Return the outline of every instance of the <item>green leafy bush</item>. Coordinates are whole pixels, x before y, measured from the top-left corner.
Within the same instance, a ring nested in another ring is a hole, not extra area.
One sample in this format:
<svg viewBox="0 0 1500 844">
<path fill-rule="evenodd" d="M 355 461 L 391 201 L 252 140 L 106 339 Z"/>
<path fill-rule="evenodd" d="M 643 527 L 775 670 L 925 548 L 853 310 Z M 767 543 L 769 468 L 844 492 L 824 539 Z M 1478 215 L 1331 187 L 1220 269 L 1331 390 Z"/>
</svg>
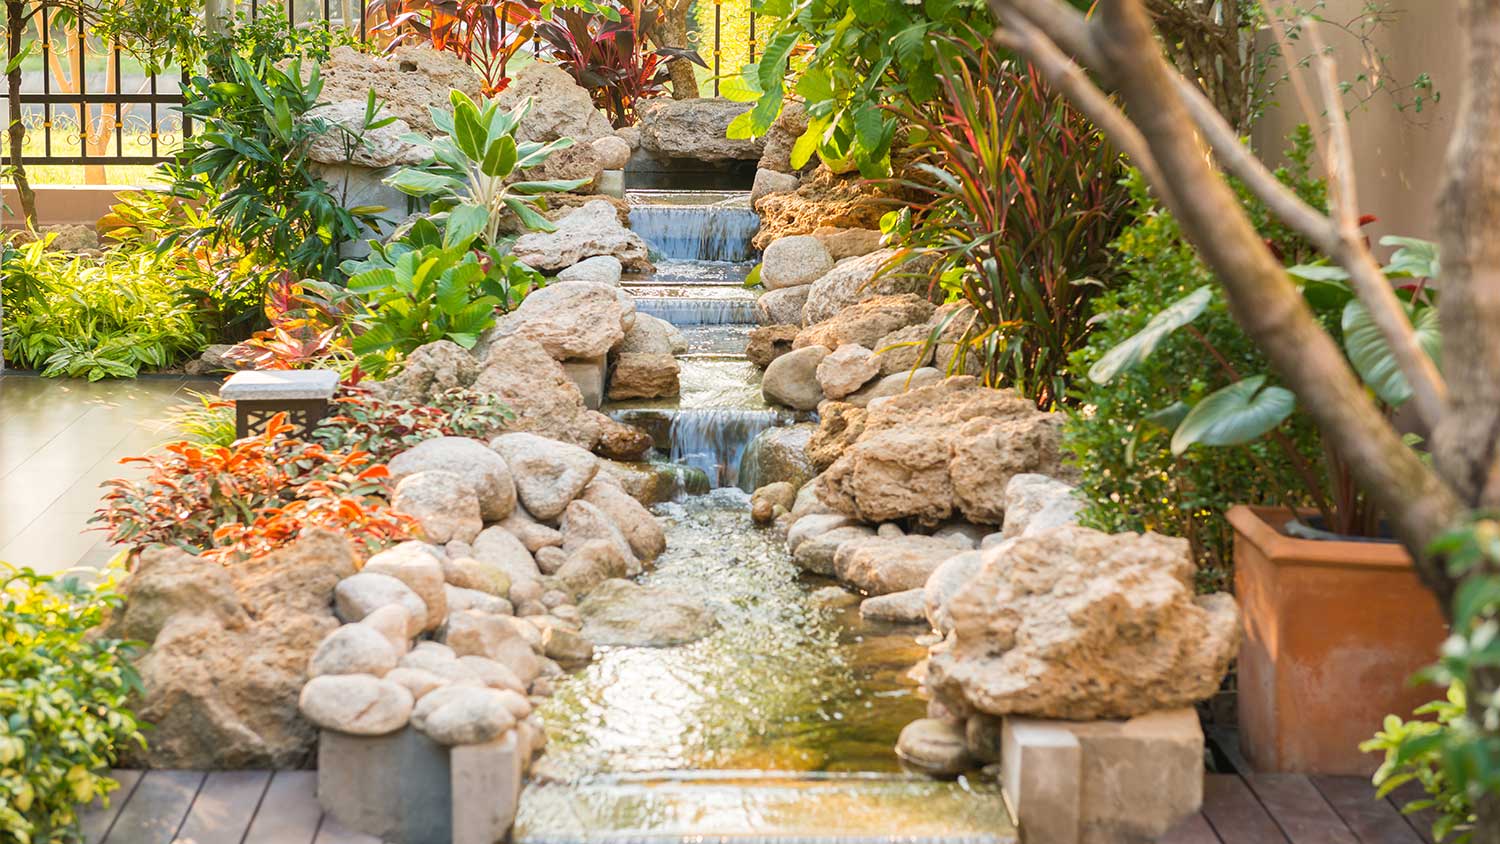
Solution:
<svg viewBox="0 0 1500 844">
<path fill-rule="evenodd" d="M 1450 685 L 1444 700 L 1431 702 L 1415 709 L 1413 720 L 1405 720 L 1395 715 L 1387 715 L 1380 731 L 1359 746 L 1363 752 L 1383 753 L 1385 758 L 1373 778 L 1377 799 L 1383 799 L 1398 788 L 1411 782 L 1419 783 L 1427 797 L 1410 801 L 1402 806 L 1403 814 L 1432 810 L 1436 815 L 1431 831 L 1436 842 L 1467 844 L 1475 818 L 1472 797 L 1461 784 L 1467 779 L 1463 772 L 1450 769 L 1445 758 L 1445 746 L 1457 743 L 1458 733 L 1464 730 L 1468 707 L 1463 687 L 1455 683 Z"/>
<path fill-rule="evenodd" d="M 126 706 L 128 696 L 140 689 L 139 680 L 127 658 L 131 644 L 91 635 L 110 609 L 121 602 L 110 580 L 93 590 L 72 579 L 59 580 L 0 563 L 0 827 L 12 842 L 31 843 L 77 841 L 76 808 L 119 788 L 106 774 L 126 744 L 146 745 L 139 722 Z"/>
<path fill-rule="evenodd" d="M 1259 373 L 1269 368 L 1264 357 L 1236 325 L 1213 278 L 1184 239 L 1176 222 L 1149 194 L 1137 173 L 1129 178 L 1134 201 L 1129 225 L 1113 244 L 1116 285 L 1094 298 L 1094 331 L 1087 346 L 1070 357 L 1076 375 L 1063 442 L 1080 473 L 1080 488 L 1087 500 L 1083 523 L 1110 532 L 1152 530 L 1190 540 L 1204 589 L 1224 589 L 1232 578 L 1232 532 L 1223 516 L 1232 504 L 1251 502 L 1300 506 L 1310 502 L 1287 492 L 1305 488 L 1304 478 L 1283 444 L 1262 439 L 1234 449 L 1193 449 L 1174 455 L 1170 441 L 1183 409 L 1239 379 L 1230 373 Z M 1167 306 L 1206 286 L 1210 291 L 1202 313 L 1188 329 L 1165 336 L 1148 359 L 1100 385 L 1083 376 L 1110 351 L 1143 330 Z M 1304 241 L 1272 219 L 1262 206 L 1243 191 L 1241 198 L 1270 247 L 1294 264 L 1312 257 Z M 1294 164 L 1277 175 L 1314 206 L 1324 205 L 1323 187 L 1307 170 L 1310 137 L 1304 131 L 1292 151 Z M 1299 415 L 1288 422 L 1284 436 L 1301 463 L 1316 466 L 1322 458 L 1321 443 L 1312 425 Z"/>
<path fill-rule="evenodd" d="M 90 380 L 135 376 L 140 370 L 165 368 L 195 354 L 214 339 L 215 307 L 189 292 L 204 282 L 205 274 L 196 261 L 180 253 L 127 244 L 106 251 L 100 256 L 74 255 L 47 250 L 51 236 L 26 245 L 0 247 L 0 296 L 6 304 L 3 326 L 5 358 L 18 366 L 39 369 L 47 376 L 86 377 Z"/>
<path fill-rule="evenodd" d="M 362 387 L 345 387 L 337 400 L 334 410 L 311 434 L 311 439 L 334 451 L 366 451 L 382 462 L 426 440 L 441 436 L 451 436 L 486 439 L 501 431 L 515 416 L 495 395 L 462 388 L 452 388 L 418 403 L 380 396 Z"/>
</svg>

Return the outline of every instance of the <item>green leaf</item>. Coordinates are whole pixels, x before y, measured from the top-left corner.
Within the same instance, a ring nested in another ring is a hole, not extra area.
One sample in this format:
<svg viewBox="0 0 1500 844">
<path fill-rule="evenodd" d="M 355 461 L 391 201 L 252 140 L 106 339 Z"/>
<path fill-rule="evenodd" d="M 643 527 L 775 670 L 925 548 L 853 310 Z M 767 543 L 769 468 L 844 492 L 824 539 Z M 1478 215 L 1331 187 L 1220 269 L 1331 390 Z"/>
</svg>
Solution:
<svg viewBox="0 0 1500 844">
<path fill-rule="evenodd" d="M 504 178 L 512 173 L 517 161 L 517 145 L 513 135 L 506 134 L 487 146 L 479 168 L 485 175 L 495 178 Z"/>
<path fill-rule="evenodd" d="M 754 137 L 753 126 L 754 110 L 750 109 L 736 116 L 728 125 L 726 129 L 726 138 L 736 140 L 748 140 Z"/>
<path fill-rule="evenodd" d="M 454 128 L 453 139 L 463 153 L 472 161 L 481 161 L 486 155 L 487 131 L 480 119 L 478 111 L 472 103 L 466 102 L 456 107 L 454 113 Z"/>
<path fill-rule="evenodd" d="M 489 211 L 482 206 L 474 204 L 464 204 L 455 208 L 448 213 L 443 239 L 443 249 L 467 249 L 469 245 L 486 227 L 489 221 Z"/>
<path fill-rule="evenodd" d="M 817 151 L 822 135 L 826 128 L 826 121 L 814 120 L 809 122 L 807 129 L 794 143 L 790 155 L 790 164 L 794 169 L 799 170 L 806 165 Z"/>
<path fill-rule="evenodd" d="M 1119 374 L 1145 361 L 1162 341 L 1181 328 L 1193 322 L 1208 307 L 1213 297 L 1212 287 L 1204 285 L 1155 315 L 1141 331 L 1106 352 L 1089 370 L 1088 377 L 1097 384 L 1106 384 Z"/>
<path fill-rule="evenodd" d="M 386 184 L 406 194 L 421 197 L 461 190 L 463 185 L 450 177 L 412 168 L 404 168 L 386 179 Z"/>
<path fill-rule="evenodd" d="M 1287 273 L 1293 277 L 1311 281 L 1349 281 L 1349 274 L 1341 266 L 1322 264 L 1306 264 L 1287 267 Z"/>
<path fill-rule="evenodd" d="M 1267 376 L 1257 375 L 1226 386 L 1201 400 L 1182 420 L 1172 438 L 1171 447 L 1173 455 L 1180 455 L 1193 445 L 1220 446 L 1240 445 L 1255 440 L 1280 425 L 1295 409 L 1295 396 L 1288 390 L 1277 386 L 1263 387 Z"/>
<path fill-rule="evenodd" d="M 556 230 L 556 226 L 527 202 L 512 198 L 504 201 L 506 206 L 519 218 L 525 227 L 531 230 L 545 232 L 551 232 Z"/>
<path fill-rule="evenodd" d="M 1397 407 L 1411 398 L 1411 389 L 1380 329 L 1376 325 L 1364 305 L 1356 299 L 1352 299 L 1345 306 L 1342 317 L 1342 325 L 1345 351 L 1358 374 L 1383 402 Z M 1419 346 L 1436 365 L 1441 366 L 1441 336 L 1437 308 L 1422 307 L 1417 309 L 1413 319 L 1413 325 Z"/>
<path fill-rule="evenodd" d="M 579 179 L 563 180 L 553 180 L 516 182 L 510 186 L 512 192 L 525 196 L 547 193 L 571 191 L 588 183 L 588 179 Z"/>
<path fill-rule="evenodd" d="M 1387 277 L 1404 277 L 1430 279 L 1441 278 L 1441 267 L 1438 244 L 1428 241 L 1415 238 L 1395 236 L 1385 236 L 1380 241 L 1380 245 L 1400 247 L 1393 253 L 1391 263 L 1383 269 Z"/>
<path fill-rule="evenodd" d="M 796 31 L 788 30 L 777 33 L 766 45 L 758 64 L 757 80 L 762 90 L 768 93 L 775 92 L 779 95 L 782 90 L 782 81 L 786 72 L 786 61 L 797 40 Z"/>
</svg>

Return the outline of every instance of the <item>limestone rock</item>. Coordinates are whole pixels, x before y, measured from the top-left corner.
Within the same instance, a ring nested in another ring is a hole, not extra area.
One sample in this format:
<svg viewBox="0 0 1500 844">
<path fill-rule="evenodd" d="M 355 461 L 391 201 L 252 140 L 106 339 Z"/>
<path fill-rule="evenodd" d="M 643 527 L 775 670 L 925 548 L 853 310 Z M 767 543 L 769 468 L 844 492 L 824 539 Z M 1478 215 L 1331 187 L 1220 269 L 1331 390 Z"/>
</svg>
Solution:
<svg viewBox="0 0 1500 844">
<path fill-rule="evenodd" d="M 818 494 L 818 485 L 814 483 L 808 483 L 798 490 L 795 502 L 789 515 L 795 521 L 809 515 L 839 515 L 831 508 L 824 504 Z"/>
<path fill-rule="evenodd" d="M 623 340 L 625 311 L 616 288 L 607 285 L 582 281 L 562 281 L 548 285 L 529 294 L 517 309 L 505 318 L 500 327 L 500 335 L 523 337 L 539 344 L 556 360 L 602 357 Z"/>
<path fill-rule="evenodd" d="M 654 446 L 654 441 L 650 434 L 638 427 L 617 421 L 598 413 L 601 434 L 595 452 L 608 461 L 644 461 Z"/>
<path fill-rule="evenodd" d="M 817 472 L 826 471 L 856 441 L 863 432 L 867 412 L 865 408 L 846 403 L 829 401 L 819 405 L 819 426 L 807 443 L 806 452 Z"/>
<path fill-rule="evenodd" d="M 973 768 L 976 762 L 968 752 L 965 729 L 962 725 L 925 717 L 912 722 L 903 729 L 898 739 L 896 750 L 903 762 L 931 776 L 952 776 Z"/>
<path fill-rule="evenodd" d="M 426 623 L 423 629 L 432 629 L 439 625 L 447 613 L 444 589 L 445 581 L 444 571 L 441 560 L 425 542 L 407 541 L 374 555 L 364 565 L 361 573 L 389 575 L 399 580 L 418 595 L 427 611 Z"/>
<path fill-rule="evenodd" d="M 776 358 L 767 368 L 762 379 L 762 391 L 767 401 L 802 410 L 814 410 L 823 398 L 822 389 L 816 377 L 817 367 L 830 352 L 822 346 L 811 346 L 798 349 Z"/>
<path fill-rule="evenodd" d="M 515 415 L 509 430 L 529 432 L 592 450 L 598 443 L 602 432 L 600 418 L 585 406 L 581 392 L 559 364 L 539 344 L 521 337 L 510 336 L 497 338 L 489 348 L 482 367 L 473 385 L 475 390 L 497 396 Z M 495 460 L 504 461 L 495 453 Z"/>
<path fill-rule="evenodd" d="M 856 524 L 847 524 L 810 537 L 798 543 L 792 561 L 801 569 L 817 574 L 831 577 L 836 575 L 835 561 L 840 548 L 848 542 L 865 539 L 875 536 L 875 531 L 868 526 Z"/>
<path fill-rule="evenodd" d="M 896 623 L 913 623 L 925 621 L 924 589 L 920 588 L 912 589 L 868 598 L 861 602 L 860 607 L 861 618 L 868 620 Z"/>
<path fill-rule="evenodd" d="M 615 287 L 619 286 L 623 271 L 620 260 L 611 255 L 602 255 L 586 259 L 559 272 L 555 279 L 557 282 L 580 281 Z"/>
<path fill-rule="evenodd" d="M 883 186 L 863 179 L 857 175 L 843 176 L 832 173 L 826 166 L 820 165 L 811 176 L 804 179 L 794 192 L 768 194 L 759 199 L 754 206 L 762 221 L 761 227 L 753 242 L 754 246 L 763 249 L 776 239 L 790 235 L 809 234 L 822 227 L 878 229 L 882 216 L 890 210 L 892 198 Z"/>
<path fill-rule="evenodd" d="M 432 470 L 451 472 L 464 480 L 477 496 L 481 515 L 487 521 L 503 519 L 515 506 L 516 492 L 509 468 L 501 458 L 479 441 L 466 438 L 445 436 L 426 440 L 394 457 L 388 465 L 392 483 L 398 484 L 409 475 Z"/>
<path fill-rule="evenodd" d="M 757 488 L 751 496 L 751 506 L 752 520 L 759 525 L 768 525 L 782 512 L 789 512 L 795 501 L 796 489 L 790 482 L 778 481 Z"/>
<path fill-rule="evenodd" d="M 897 538 L 876 537 L 847 543 L 839 548 L 834 560 L 835 573 L 838 578 L 855 585 L 868 594 L 881 595 L 923 588 L 931 575 L 942 563 L 961 552 L 948 543 L 928 536 L 911 535 Z"/>
<path fill-rule="evenodd" d="M 523 263 L 540 270 L 561 270 L 594 256 L 607 255 L 617 258 L 626 271 L 647 273 L 655 269 L 649 260 L 647 246 L 640 237 L 621 225 L 613 204 L 596 198 L 556 221 L 556 231 L 550 233 L 534 232 L 522 235 L 512 246 L 512 254 Z"/>
<path fill-rule="evenodd" d="M 495 740 L 515 726 L 516 718 L 511 712 L 507 696 L 516 694 L 483 687 L 451 685 L 433 691 L 422 698 L 414 708 L 411 717 L 412 726 L 440 744 L 449 746 L 479 744 Z"/>
<path fill-rule="evenodd" d="M 331 165 L 350 164 L 375 169 L 397 166 L 410 166 L 422 164 L 428 157 L 427 150 L 404 139 L 412 132 L 412 127 L 399 118 L 387 125 L 374 129 L 365 129 L 366 99 L 328 102 L 305 112 L 297 122 L 323 127 L 323 131 L 315 136 L 307 149 L 307 157 L 314 162 Z"/>
<path fill-rule="evenodd" d="M 529 62 L 516 73 L 498 98 L 499 106 L 509 112 L 528 99 L 532 100 L 530 109 L 519 125 L 516 139 L 522 141 L 549 142 L 569 137 L 579 144 L 590 144 L 598 138 L 613 136 L 613 129 L 605 115 L 594 106 L 590 93 L 578 84 L 565 70 L 550 62 Z"/>
<path fill-rule="evenodd" d="M 788 550 L 795 553 L 803 542 L 808 541 L 835 529 L 850 526 L 866 527 L 856 520 L 839 513 L 811 513 L 799 515 L 795 505 L 792 513 L 793 521 L 787 535 L 786 542 Z"/>
<path fill-rule="evenodd" d="M 838 400 L 854 392 L 880 373 L 880 367 L 869 349 L 855 343 L 847 343 L 838 347 L 818 364 L 816 375 L 825 396 L 831 399 Z"/>
<path fill-rule="evenodd" d="M 767 290 L 773 290 L 811 284 L 834 267 L 834 261 L 820 240 L 807 235 L 798 235 L 779 239 L 773 242 L 764 250 L 761 267 L 761 281 Z"/>
<path fill-rule="evenodd" d="M 594 506 L 608 518 L 625 538 L 633 554 L 640 560 L 653 560 L 666 549 L 666 539 L 664 531 L 651 512 L 610 478 L 596 478 L 583 491 L 582 500 Z"/>
<path fill-rule="evenodd" d="M 829 226 L 820 226 L 810 234 L 821 241 L 835 261 L 850 257 L 857 257 L 869 254 L 881 248 L 882 233 L 878 229 L 855 228 L 845 228 Z"/>
<path fill-rule="evenodd" d="M 413 472 L 396 485 L 392 501 L 393 510 L 413 516 L 420 524 L 423 537 L 431 542 L 445 544 L 452 540 L 471 541 L 483 527 L 478 498 L 463 477 L 451 472 L 440 470 Z"/>
<path fill-rule="evenodd" d="M 326 675 L 367 674 L 379 677 L 395 668 L 401 655 L 392 646 L 389 640 L 373 627 L 362 624 L 348 624 L 335 629 L 321 643 L 310 661 L 308 672 L 311 677 Z"/>
<path fill-rule="evenodd" d="M 765 147 L 764 137 L 753 139 L 730 139 L 726 134 L 729 124 L 742 113 L 750 108 L 750 104 L 719 98 L 696 98 L 677 100 L 666 98 L 656 98 L 644 102 L 638 109 L 642 148 L 658 157 L 714 162 L 737 160 L 759 160 Z"/>
<path fill-rule="evenodd" d="M 953 458 L 950 465 L 957 508 L 972 522 L 999 524 L 1005 515 L 1005 490 L 1015 474 L 1056 472 L 1061 468 L 1062 458 L 1060 447 L 1062 416 L 1031 411 L 1017 414 L 1008 418 L 971 418 L 963 424 L 952 441 Z"/>
<path fill-rule="evenodd" d="M 381 607 L 391 604 L 399 604 L 406 608 L 411 617 L 412 628 L 408 630 L 408 635 L 414 637 L 428 627 L 428 608 L 419 595 L 405 583 L 391 575 L 369 572 L 360 572 L 338 582 L 334 591 L 335 605 L 339 617 L 346 622 L 357 622 Z"/>
<path fill-rule="evenodd" d="M 580 144 L 576 143 L 556 150 L 540 165 L 519 171 L 521 178 L 539 181 L 581 181 L 580 185 L 572 190 L 578 193 L 591 194 L 597 189 L 604 167 L 600 155 L 591 144 Z"/>
<path fill-rule="evenodd" d="M 539 579 L 540 573 L 531 554 L 521 540 L 500 526 L 492 526 L 483 530 L 475 542 L 473 549 L 474 558 L 485 564 L 496 567 L 507 576 L 512 586 L 521 581 Z"/>
<path fill-rule="evenodd" d="M 582 635 L 596 645 L 611 646 L 661 647 L 688 643 L 710 635 L 718 624 L 711 610 L 696 598 L 678 593 L 664 587 L 644 587 L 624 579 L 608 580 L 594 589 L 578 606 L 584 620 Z"/>
<path fill-rule="evenodd" d="M 762 168 L 758 168 L 755 174 L 751 191 L 751 204 L 772 193 L 783 193 L 795 191 L 800 183 L 799 178 L 792 174 Z"/>
<path fill-rule="evenodd" d="M 800 487 L 816 474 L 807 453 L 807 446 L 817 426 L 811 423 L 800 423 L 786 426 L 769 428 L 757 435 L 746 448 L 741 464 L 740 474 L 754 487 L 777 482 L 788 482 L 795 488 Z"/>
<path fill-rule="evenodd" d="M 551 520 L 561 516 L 568 504 L 582 492 L 598 471 L 598 459 L 588 451 L 576 446 L 527 433 L 503 434 L 492 441 L 491 447 L 502 456 L 514 473 L 519 499 L 527 512 L 538 519 Z"/>
<path fill-rule="evenodd" d="M 628 570 L 627 562 L 617 546 L 605 540 L 589 540 L 574 550 L 567 560 L 557 571 L 555 576 L 558 582 L 575 594 L 583 595 L 607 580 L 626 577 Z"/>
<path fill-rule="evenodd" d="M 844 259 L 812 284 L 804 311 L 804 323 L 810 325 L 832 318 L 845 308 L 874 297 L 900 294 L 927 295 L 929 283 L 921 272 L 932 260 L 922 256 L 902 264 L 898 272 L 890 267 L 898 250 L 884 249 L 864 256 Z"/>
<path fill-rule="evenodd" d="M 929 577 L 923 589 L 924 614 L 933 629 L 945 636 L 952 630 L 953 620 L 949 607 L 952 600 L 978 571 L 983 562 L 983 553 L 978 551 L 961 552 L 944 561 Z"/>
<path fill-rule="evenodd" d="M 621 345 L 616 348 L 616 352 L 620 354 L 637 353 L 670 355 L 686 351 L 686 342 L 679 329 L 663 320 L 646 314 L 637 314 L 635 325 L 627 332 Z"/>
<path fill-rule="evenodd" d="M 624 170 L 633 151 L 630 144 L 626 141 L 618 137 L 611 135 L 595 139 L 591 145 L 603 168 L 609 170 Z"/>
<path fill-rule="evenodd" d="M 794 341 L 794 347 L 820 345 L 834 349 L 846 344 L 857 344 L 871 350 L 882 349 L 883 338 L 900 329 L 919 324 L 925 325 L 934 313 L 933 305 L 921 296 L 909 293 L 868 298 L 845 307 L 832 317 L 804 329 Z"/>
<path fill-rule="evenodd" d="M 483 79 L 456 54 L 418 44 L 401 46 L 387 53 L 361 53 L 349 47 L 336 47 L 319 70 L 323 85 L 319 101 L 331 103 L 353 101 L 363 109 L 370 91 L 374 91 L 383 106 L 379 117 L 395 116 L 416 132 L 433 138 L 440 134 L 430 115 L 434 108 L 444 111 L 451 110 L 449 91 L 457 88 L 476 100 L 482 95 Z M 304 63 L 302 73 L 305 80 L 314 68 L 310 63 Z"/>
<path fill-rule="evenodd" d="M 915 369 L 932 366 L 935 361 L 935 344 L 931 342 L 931 330 L 927 323 L 918 323 L 899 328 L 881 337 L 873 348 L 883 376 L 910 372 Z"/>
<path fill-rule="evenodd" d="M 787 325 L 801 325 L 804 320 L 804 309 L 811 290 L 810 284 L 802 286 L 769 291 L 762 294 L 757 298 L 755 306 L 757 322 L 764 326 Z"/>
<path fill-rule="evenodd" d="M 764 149 L 758 163 L 757 179 L 762 172 L 791 176 L 795 170 L 791 162 L 791 154 L 796 140 L 805 133 L 809 122 L 805 106 L 801 101 L 787 101 L 766 135 Z M 794 190 L 798 184 L 794 181 L 788 190 Z"/>
<path fill-rule="evenodd" d="M 457 344 L 447 340 L 441 340 L 418 347 L 408 356 L 401 372 L 394 378 L 378 383 L 378 390 L 391 399 L 416 403 L 427 403 L 446 391 L 471 386 L 479 372 L 479 364 L 470 352 Z"/>
<path fill-rule="evenodd" d="M 925 367 L 913 371 L 897 373 L 881 377 L 844 398 L 847 403 L 860 407 L 867 407 L 875 400 L 897 395 L 942 382 L 945 378 L 940 370 L 930 367 Z"/>
<path fill-rule="evenodd" d="M 676 396 L 680 391 L 679 376 L 680 368 L 672 353 L 650 353 L 624 352 L 618 356 L 611 373 L 608 398 L 612 400 L 625 400 L 639 398 L 654 398 Z"/>
<path fill-rule="evenodd" d="M 1195 596 L 1192 554 L 1186 540 L 1151 534 L 1108 534 L 1076 526 L 1064 526 L 1010 541 L 987 552 L 980 570 L 949 603 L 954 623 L 951 646 L 930 657 L 929 684 L 951 710 L 1084 721 L 1129 718 L 1151 712 L 1189 706 L 1215 693 L 1240 643 L 1239 614 L 1233 598 L 1225 594 Z"/>
<path fill-rule="evenodd" d="M 299 700 L 300 710 L 309 721 L 322 728 L 354 735 L 374 736 L 393 733 L 406 725 L 413 711 L 413 695 L 405 686 L 372 676 L 358 674 L 354 675 L 330 675 L 314 677 L 302 688 Z"/>
<path fill-rule="evenodd" d="M 479 656 L 504 662 L 503 658 L 506 654 L 505 643 L 519 635 L 506 617 L 472 611 L 450 613 L 446 626 L 443 643 L 451 649 L 456 657 Z"/>
<path fill-rule="evenodd" d="M 1075 524 L 1085 504 L 1072 486 L 1045 475 L 1026 473 L 1012 475 L 1005 491 L 1003 537 L 1007 539 L 1031 534 L 1067 524 Z"/>
<path fill-rule="evenodd" d="M 252 622 L 237 594 L 230 571 L 221 565 L 192 555 L 178 548 L 157 545 L 143 550 L 136 569 L 125 583 L 126 603 L 111 613 L 110 636 L 117 638 L 151 643 L 168 624 L 178 617 L 200 616 L 232 629 L 246 629 Z"/>
<path fill-rule="evenodd" d="M 631 575 L 639 572 L 640 564 L 628 540 L 619 526 L 606 512 L 594 503 L 580 499 L 572 502 L 565 511 L 560 524 L 564 539 L 563 550 L 570 555 L 590 540 L 602 540 L 613 544 L 620 552 L 621 557 L 626 560 Z"/>
<path fill-rule="evenodd" d="M 771 325 L 755 328 L 750 332 L 747 343 L 746 354 L 751 363 L 763 370 L 778 357 L 792 350 L 792 343 L 801 329 L 798 325 Z"/>
</svg>

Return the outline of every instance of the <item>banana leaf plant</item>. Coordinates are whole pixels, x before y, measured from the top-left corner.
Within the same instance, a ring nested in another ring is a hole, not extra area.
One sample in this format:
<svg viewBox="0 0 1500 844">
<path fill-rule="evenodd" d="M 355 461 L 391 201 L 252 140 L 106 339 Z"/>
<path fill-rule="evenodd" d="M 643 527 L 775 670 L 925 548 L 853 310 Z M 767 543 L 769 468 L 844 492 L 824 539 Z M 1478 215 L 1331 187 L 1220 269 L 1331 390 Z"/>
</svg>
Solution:
<svg viewBox="0 0 1500 844">
<path fill-rule="evenodd" d="M 1326 529 L 1340 535 L 1373 536 L 1379 531 L 1378 519 L 1355 489 L 1347 468 L 1325 442 L 1326 477 L 1321 477 L 1305 462 L 1280 428 L 1297 410 L 1293 392 L 1272 382 L 1270 373 L 1238 372 L 1192 324 L 1211 307 L 1225 307 L 1216 287 L 1203 286 L 1163 309 L 1139 332 L 1109 350 L 1089 369 L 1088 378 L 1102 385 L 1148 359 L 1165 339 L 1182 330 L 1204 345 L 1231 382 L 1190 406 L 1178 401 L 1151 414 L 1142 423 L 1171 434 L 1171 451 L 1178 456 L 1195 447 L 1234 447 L 1268 437 L 1280 444 L 1302 477 L 1309 497 L 1316 502 Z M 1392 413 L 1411 398 L 1412 392 L 1379 330 L 1350 287 L 1347 274 L 1337 266 L 1319 263 L 1294 266 L 1287 271 L 1302 282 L 1302 294 L 1315 311 L 1337 326 L 1348 361 L 1374 395 Z M 1435 294 L 1428 283 L 1439 276 L 1441 268 L 1436 244 L 1412 238 L 1385 237 L 1380 244 L 1396 248 L 1384 272 L 1388 279 L 1407 281 L 1397 289 L 1416 330 L 1419 344 L 1432 360 L 1441 367 L 1441 344 Z"/>
<path fill-rule="evenodd" d="M 443 223 L 456 211 L 475 208 L 484 220 L 480 233 L 484 245 L 499 246 L 499 227 L 504 213 L 512 213 L 529 229 L 551 232 L 556 228 L 540 211 L 543 193 L 570 191 L 584 184 L 585 180 L 513 181 L 517 175 L 543 164 L 551 154 L 574 144 L 571 138 L 563 138 L 548 143 L 518 142 L 514 133 L 533 103 L 529 98 L 508 113 L 491 100 L 474 101 L 458 89 L 450 93 L 451 112 L 433 108 L 433 122 L 444 134 L 431 139 L 418 134 L 406 135 L 405 140 L 428 149 L 430 157 L 422 166 L 403 168 L 385 181 L 405 194 L 428 201 L 434 222 Z"/>
</svg>

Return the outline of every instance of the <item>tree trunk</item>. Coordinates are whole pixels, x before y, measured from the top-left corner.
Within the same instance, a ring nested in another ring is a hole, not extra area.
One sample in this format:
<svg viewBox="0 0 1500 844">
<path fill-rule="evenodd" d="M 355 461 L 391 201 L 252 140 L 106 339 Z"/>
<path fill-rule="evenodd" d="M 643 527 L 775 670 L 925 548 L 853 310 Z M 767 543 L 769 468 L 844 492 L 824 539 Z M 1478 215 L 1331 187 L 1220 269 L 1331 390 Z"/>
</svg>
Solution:
<svg viewBox="0 0 1500 844">
<path fill-rule="evenodd" d="M 26 130 L 23 123 L 20 96 L 22 81 L 22 70 L 17 62 L 7 73 L 8 125 L 8 162 L 11 178 L 15 185 L 21 207 L 23 218 L 29 228 L 35 228 L 37 221 L 35 196 L 22 163 Z M 24 28 L 26 23 L 26 7 L 20 0 L 6 0 L 7 22 L 7 63 L 13 62 L 22 49 Z"/>
<path fill-rule="evenodd" d="M 689 44 L 687 19 L 692 5 L 691 0 L 668 0 L 658 4 L 660 14 L 650 35 L 657 47 L 687 48 Z M 670 62 L 668 66 L 673 98 L 677 100 L 699 98 L 699 88 L 693 64 L 686 60 L 677 59 Z"/>
</svg>

